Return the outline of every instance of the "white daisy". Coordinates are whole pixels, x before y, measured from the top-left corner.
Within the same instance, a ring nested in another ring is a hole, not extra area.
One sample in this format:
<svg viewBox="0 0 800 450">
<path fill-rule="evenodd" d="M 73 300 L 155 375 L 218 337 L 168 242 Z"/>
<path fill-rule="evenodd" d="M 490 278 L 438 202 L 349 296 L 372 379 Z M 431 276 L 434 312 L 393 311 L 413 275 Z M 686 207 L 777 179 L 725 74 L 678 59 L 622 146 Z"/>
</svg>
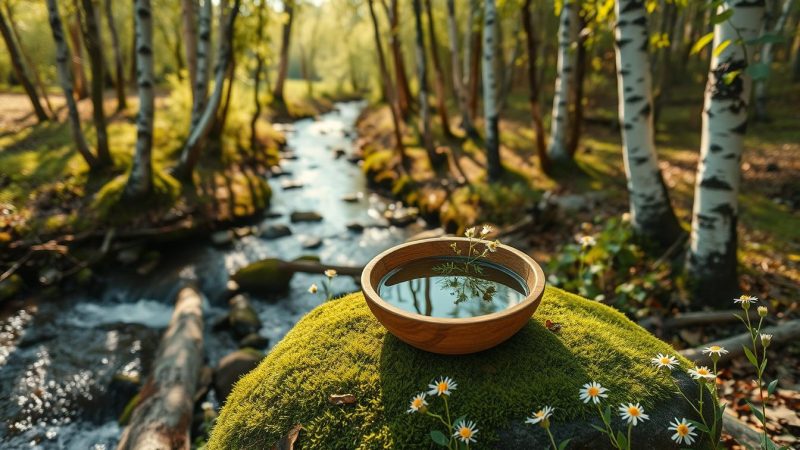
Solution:
<svg viewBox="0 0 800 450">
<path fill-rule="evenodd" d="M 483 225 L 481 232 L 481 236 L 485 236 L 493 231 L 493 229 L 491 226 L 487 225 Z"/>
<path fill-rule="evenodd" d="M 758 298 L 753 296 L 743 295 L 738 298 L 734 299 L 734 303 L 741 304 L 744 306 L 748 306 L 752 303 L 758 302 Z"/>
<path fill-rule="evenodd" d="M 715 374 L 705 366 L 697 367 L 688 370 L 688 373 L 696 380 L 704 379 L 705 380 L 716 380 L 716 374 Z"/>
<path fill-rule="evenodd" d="M 530 417 L 525 420 L 525 423 L 537 424 L 546 420 L 551 417 L 554 410 L 554 408 L 549 406 L 544 406 L 539 410 L 534 412 L 532 417 Z"/>
<path fill-rule="evenodd" d="M 659 353 L 655 357 L 651 359 L 651 362 L 660 369 L 661 368 L 666 368 L 670 370 L 674 368 L 678 363 L 676 357 L 670 355 L 666 355 Z"/>
<path fill-rule="evenodd" d="M 619 409 L 622 418 L 628 422 L 628 424 L 635 426 L 639 423 L 649 419 L 649 415 L 645 414 L 643 409 L 639 403 L 635 404 L 631 403 L 626 404 L 621 404 L 618 409 Z"/>
<path fill-rule="evenodd" d="M 593 401 L 596 405 L 600 403 L 600 398 L 603 397 L 604 399 L 608 395 L 604 393 L 608 390 L 603 387 L 598 383 L 593 381 L 584 385 L 582 389 L 579 391 L 580 399 L 584 401 L 584 403 L 589 403 L 589 401 Z"/>
<path fill-rule="evenodd" d="M 487 250 L 489 250 L 491 252 L 496 252 L 497 249 L 500 244 L 500 241 L 498 240 L 494 240 L 496 241 L 488 242 L 486 245 Z"/>
<path fill-rule="evenodd" d="M 421 408 L 428 405 L 426 399 L 427 393 L 420 393 L 413 397 L 410 403 L 410 407 L 407 411 L 407 413 L 412 413 L 420 411 Z"/>
<path fill-rule="evenodd" d="M 476 227 L 471 227 L 465 231 L 465 236 L 469 238 L 471 238 L 475 236 L 476 231 Z"/>
<path fill-rule="evenodd" d="M 761 317 L 766 317 L 768 314 L 768 308 L 765 306 L 759 306 L 757 309 L 758 315 Z"/>
<path fill-rule="evenodd" d="M 771 342 L 773 335 L 771 334 L 766 334 L 762 333 L 761 335 L 760 333 L 760 339 L 763 347 L 767 347 Z"/>
<path fill-rule="evenodd" d="M 457 385 L 455 381 L 448 377 L 440 377 L 428 386 L 429 388 L 428 395 L 434 395 L 438 396 L 445 395 L 450 395 L 451 391 L 456 389 Z"/>
<path fill-rule="evenodd" d="M 711 355 L 722 356 L 720 355 L 725 354 L 729 353 L 725 348 L 718 345 L 712 345 L 708 347 L 707 347 L 702 350 L 702 353 L 707 355 Z"/>
<path fill-rule="evenodd" d="M 333 269 L 328 269 L 324 271 L 324 275 L 330 279 L 331 279 L 337 276 L 337 271 Z"/>
<path fill-rule="evenodd" d="M 476 424 L 472 421 L 461 420 L 455 424 L 455 431 L 453 435 L 456 438 L 469 445 L 469 443 L 476 442 L 475 436 L 479 430 L 475 428 Z"/>
<path fill-rule="evenodd" d="M 668 430 L 675 431 L 675 434 L 670 438 L 679 444 L 685 443 L 690 446 L 694 441 L 697 434 L 695 432 L 695 427 L 687 422 L 688 421 L 684 418 L 679 421 L 676 417 L 673 423 L 671 421 Z"/>
<path fill-rule="evenodd" d="M 596 245 L 596 241 L 594 237 L 586 235 L 582 236 L 580 236 L 577 240 L 580 245 L 584 248 L 589 247 Z"/>
<path fill-rule="evenodd" d="M 308 292 L 312 294 L 316 294 L 318 292 L 318 288 L 316 284 L 314 283 L 312 283 L 308 289 Z"/>
</svg>

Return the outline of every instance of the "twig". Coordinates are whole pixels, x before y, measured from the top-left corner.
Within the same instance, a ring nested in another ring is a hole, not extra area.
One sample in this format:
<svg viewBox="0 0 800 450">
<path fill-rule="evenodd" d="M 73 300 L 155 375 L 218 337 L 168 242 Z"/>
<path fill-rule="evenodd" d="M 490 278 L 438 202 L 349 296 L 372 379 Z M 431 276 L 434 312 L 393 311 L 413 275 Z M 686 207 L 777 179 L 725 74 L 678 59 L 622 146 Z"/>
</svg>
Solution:
<svg viewBox="0 0 800 450">
<path fill-rule="evenodd" d="M 751 344 L 751 337 L 749 333 L 744 333 L 739 335 L 706 344 L 697 348 L 682 350 L 679 353 L 688 359 L 694 361 L 704 364 L 710 365 L 712 361 L 708 356 L 702 354 L 702 348 L 708 346 L 717 345 L 727 349 L 728 353 L 722 355 L 719 359 L 719 363 L 723 363 L 740 356 L 744 354 L 744 346 Z M 763 329 L 762 334 L 772 334 L 771 345 L 794 341 L 800 337 L 800 319 L 797 319 Z"/>
</svg>

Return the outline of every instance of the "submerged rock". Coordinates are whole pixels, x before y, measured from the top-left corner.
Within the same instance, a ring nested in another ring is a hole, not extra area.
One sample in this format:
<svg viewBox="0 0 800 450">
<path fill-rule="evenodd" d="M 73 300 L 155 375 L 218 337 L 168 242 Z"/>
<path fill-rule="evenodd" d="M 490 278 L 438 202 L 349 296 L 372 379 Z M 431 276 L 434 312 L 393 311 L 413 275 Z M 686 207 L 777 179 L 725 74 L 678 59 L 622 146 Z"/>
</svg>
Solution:
<svg viewBox="0 0 800 450">
<path fill-rule="evenodd" d="M 308 449 L 358 447 L 405 449 L 432 447 L 429 434 L 434 421 L 406 412 L 409 399 L 439 376 L 451 376 L 459 385 L 450 397 L 450 412 L 456 416 L 466 415 L 482 429 L 477 445 L 481 448 L 524 449 L 547 448 L 546 434 L 542 428 L 523 423 L 533 409 L 549 404 L 557 408 L 551 423 L 558 440 L 573 436 L 569 449 L 608 449 L 607 438 L 589 425 L 597 410 L 581 402 L 578 393 L 583 384 L 596 380 L 609 390 L 603 405 L 612 405 L 612 424 L 615 429 L 624 428 L 616 408 L 621 402 L 640 402 L 651 419 L 633 429 L 633 448 L 674 449 L 667 426 L 674 417 L 699 420 L 689 405 L 674 391 L 668 373 L 656 373 L 649 360 L 657 353 L 675 354 L 674 350 L 610 307 L 549 287 L 532 321 L 508 341 L 492 349 L 471 355 L 442 356 L 415 349 L 391 336 L 373 316 L 360 293 L 325 303 L 308 314 L 276 345 L 258 367 L 238 381 L 218 419 L 208 444 L 211 450 L 235 447 L 236 443 L 247 442 L 250 446 L 268 448 L 299 422 L 306 428 L 297 443 Z M 328 395 L 345 393 L 354 394 L 357 403 L 351 408 L 332 407 L 327 401 Z M 689 397 L 697 396 L 699 386 L 676 368 L 676 379 Z M 443 412 L 442 400 L 428 397 L 429 407 L 435 414 Z M 553 333 L 543 325 L 547 319 L 563 324 L 560 333 Z M 693 448 L 708 448 L 706 441 L 694 444 Z M 689 361 L 679 357 L 681 367 L 689 367 Z"/>
<path fill-rule="evenodd" d="M 349 193 L 342 196 L 342 201 L 349 203 L 354 203 L 358 202 L 362 197 L 363 199 L 363 193 L 361 192 L 352 192 L 354 193 Z"/>
<path fill-rule="evenodd" d="M 233 240 L 234 236 L 233 232 L 230 230 L 220 230 L 214 232 L 210 235 L 210 239 L 213 244 L 217 246 L 222 246 L 230 244 Z"/>
<path fill-rule="evenodd" d="M 293 273 L 282 268 L 282 261 L 273 258 L 269 258 L 249 264 L 232 275 L 231 279 L 236 282 L 243 291 L 264 295 L 285 291 L 288 287 Z"/>
<path fill-rule="evenodd" d="M 312 211 L 296 211 L 291 213 L 290 219 L 292 223 L 301 222 L 318 222 L 323 220 L 323 217 L 319 213 Z"/>
<path fill-rule="evenodd" d="M 296 180 L 284 180 L 281 184 L 283 190 L 287 190 L 298 189 L 304 187 L 304 183 L 302 181 Z"/>
<path fill-rule="evenodd" d="M 235 383 L 244 375 L 249 372 L 259 364 L 263 357 L 261 352 L 251 349 L 240 349 L 223 357 L 214 372 L 214 379 L 213 383 L 217 398 L 222 403 L 224 403 L 231 391 Z"/>
<path fill-rule="evenodd" d="M 255 310 L 251 305 L 248 298 L 240 293 L 229 300 L 230 308 L 228 316 L 228 320 L 231 330 L 237 338 L 242 338 L 251 334 L 256 333 L 261 329 L 262 324 Z"/>
<path fill-rule="evenodd" d="M 269 339 L 257 333 L 251 333 L 244 337 L 239 341 L 239 347 L 244 348 L 265 349 L 269 344 Z"/>
<path fill-rule="evenodd" d="M 365 229 L 364 225 L 358 222 L 351 222 L 346 225 L 346 227 L 349 231 L 356 232 L 361 232 Z"/>
<path fill-rule="evenodd" d="M 260 237 L 264 239 L 275 239 L 291 235 L 292 233 L 291 229 L 287 225 L 281 224 L 269 224 L 262 228 L 259 234 Z"/>
<path fill-rule="evenodd" d="M 311 236 L 303 239 L 301 243 L 303 248 L 308 250 L 315 249 L 321 247 L 323 242 L 321 238 L 315 236 Z"/>
</svg>

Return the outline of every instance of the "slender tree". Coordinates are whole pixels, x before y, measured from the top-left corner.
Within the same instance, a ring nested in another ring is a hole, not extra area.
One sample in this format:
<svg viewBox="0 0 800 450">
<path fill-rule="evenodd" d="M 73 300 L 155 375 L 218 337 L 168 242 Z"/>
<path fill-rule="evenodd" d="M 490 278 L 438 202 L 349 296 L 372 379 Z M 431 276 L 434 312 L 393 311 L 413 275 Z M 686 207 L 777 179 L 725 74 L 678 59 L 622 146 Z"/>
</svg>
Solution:
<svg viewBox="0 0 800 450">
<path fill-rule="evenodd" d="M 196 81 L 193 87 L 193 104 L 191 116 L 191 125 L 190 129 L 194 129 L 205 107 L 207 98 L 209 73 L 209 62 L 211 58 L 210 51 L 212 4 L 211 0 L 204 0 L 199 12 L 199 30 L 197 46 L 197 62 Z"/>
<path fill-rule="evenodd" d="M 571 44 L 576 41 L 578 20 L 577 7 L 574 0 L 563 0 L 559 16 L 557 73 L 553 103 L 551 123 L 550 140 L 548 151 L 551 160 L 559 162 L 570 161 L 570 157 L 567 145 L 567 134 L 568 126 L 570 94 L 573 77 L 574 58 L 571 49 Z"/>
<path fill-rule="evenodd" d="M 379 66 L 383 88 L 388 100 L 393 124 L 393 129 L 395 137 L 395 148 L 401 162 L 402 168 L 408 168 L 409 164 L 403 147 L 401 123 L 400 120 L 401 115 L 398 102 L 393 87 L 387 66 L 380 35 L 380 31 L 376 15 L 374 9 L 373 0 L 368 0 L 368 4 L 373 27 L 375 44 L 379 62 Z"/>
<path fill-rule="evenodd" d="M 291 32 L 295 11 L 295 0 L 288 0 L 283 2 L 286 18 L 282 28 L 282 36 L 280 52 L 280 57 L 277 77 L 272 94 L 273 100 L 279 104 L 285 104 L 284 93 L 284 86 L 288 71 L 288 66 Z"/>
<path fill-rule="evenodd" d="M 196 93 L 198 62 L 198 37 L 197 39 L 198 26 L 197 22 L 198 18 L 198 10 L 197 0 L 181 0 L 181 25 L 186 62 L 188 70 L 192 96 L 194 100 Z"/>
<path fill-rule="evenodd" d="M 179 163 L 173 172 L 177 177 L 191 183 L 193 172 L 198 160 L 200 152 L 216 119 L 217 111 L 221 101 L 224 82 L 226 77 L 232 56 L 232 35 L 236 18 L 239 10 L 240 0 L 234 0 L 234 4 L 228 14 L 226 23 L 220 33 L 218 57 L 215 69 L 215 82 L 214 89 L 197 122 L 196 126 L 192 128 L 182 150 Z"/>
<path fill-rule="evenodd" d="M 439 47 L 436 35 L 432 10 L 431 0 L 425 0 L 425 5 L 427 20 L 431 54 L 434 71 L 434 87 L 436 91 L 437 109 L 442 125 L 443 134 L 447 137 L 452 137 L 453 135 L 451 131 L 445 98 L 445 88 L 444 75 L 439 54 Z"/>
<path fill-rule="evenodd" d="M 768 77 L 762 77 L 755 81 L 755 118 L 758 120 L 766 120 L 768 117 L 767 107 L 768 95 L 767 91 Z M 769 32 L 774 35 L 781 35 L 795 0 L 784 0 L 782 10 L 776 21 L 774 26 Z M 770 40 L 763 44 L 761 50 L 760 63 L 770 66 L 772 59 L 773 42 Z"/>
<path fill-rule="evenodd" d="M 498 181 L 502 175 L 503 171 L 500 158 L 499 147 L 499 121 L 497 105 L 498 73 L 495 59 L 497 51 L 496 39 L 497 15 L 495 0 L 484 0 L 483 52 L 482 65 L 484 112 L 487 159 L 487 169 L 489 181 L 494 182 Z"/>
<path fill-rule="evenodd" d="M 40 103 L 38 94 L 34 86 L 25 69 L 24 61 L 20 50 L 17 46 L 5 17 L 2 11 L 0 11 L 0 32 L 7 48 L 14 72 L 17 78 L 22 85 L 28 97 L 31 102 L 36 116 L 39 122 L 43 122 L 49 119 L 44 109 Z"/>
<path fill-rule="evenodd" d="M 137 43 L 136 52 L 138 72 L 137 82 L 139 98 L 139 111 L 137 117 L 137 143 L 132 167 L 125 190 L 126 196 L 130 198 L 141 198 L 149 194 L 152 190 L 153 183 L 152 162 L 153 129 L 154 115 L 154 81 L 151 7 L 150 0 L 135 0 L 136 29 Z"/>
<path fill-rule="evenodd" d="M 401 41 L 399 37 L 399 15 L 398 0 L 391 0 L 391 6 L 387 5 L 386 0 L 380 0 L 390 25 L 389 42 L 395 74 L 397 91 L 396 93 L 402 117 L 408 117 L 410 113 L 412 103 L 411 100 L 412 97 L 405 64 L 405 59 L 402 52 Z"/>
<path fill-rule="evenodd" d="M 461 116 L 461 127 L 469 137 L 475 138 L 477 133 L 472 122 L 467 101 L 467 95 L 462 74 L 459 53 L 458 28 L 456 19 L 455 0 L 447 0 L 448 27 L 449 47 L 451 58 L 451 69 L 453 81 L 453 88 Z"/>
<path fill-rule="evenodd" d="M 746 42 L 756 38 L 762 29 L 765 0 L 734 0 L 720 4 L 717 14 L 732 14 L 729 18 L 714 26 L 714 44 L 704 101 L 700 155 L 696 180 L 690 244 L 687 269 L 693 288 L 695 300 L 700 303 L 720 305 L 727 304 L 731 295 L 738 291 L 737 272 L 737 229 L 741 158 L 743 150 L 743 138 L 746 130 L 752 81 L 746 70 L 751 49 L 740 44 L 739 40 Z"/>
<path fill-rule="evenodd" d="M 433 139 L 430 125 L 431 121 L 428 97 L 427 66 L 427 58 L 425 54 L 425 50 L 424 33 L 422 21 L 422 11 L 421 0 L 413 0 L 413 5 L 415 20 L 415 46 L 416 60 L 418 72 L 418 94 L 420 109 L 420 127 L 422 131 L 422 141 L 423 145 L 430 158 L 432 164 L 435 160 Z"/>
<path fill-rule="evenodd" d="M 98 167 L 97 160 L 90 150 L 87 143 L 81 127 L 80 118 L 74 96 L 73 86 L 69 63 L 70 59 L 70 52 L 64 37 L 64 31 L 56 0 L 47 0 L 49 19 L 51 29 L 56 48 L 56 63 L 59 79 L 63 90 L 68 112 L 68 116 L 71 130 L 76 147 L 78 151 L 84 159 L 92 171 Z"/>
<path fill-rule="evenodd" d="M 92 76 L 91 87 L 91 97 L 93 108 L 93 120 L 96 131 L 98 160 L 101 165 L 111 165 L 112 161 L 109 149 L 105 112 L 103 106 L 103 96 L 105 79 L 104 72 L 104 66 L 101 51 L 102 45 L 93 0 L 82 0 L 81 24 Z"/>
<path fill-rule="evenodd" d="M 105 0 L 105 13 L 107 20 L 111 37 L 115 63 L 115 67 L 116 81 L 115 85 L 117 96 L 117 110 L 119 111 L 126 108 L 126 100 L 123 62 L 120 42 L 113 16 L 112 7 L 112 0 Z"/>
<path fill-rule="evenodd" d="M 260 91 L 261 73 L 263 70 L 265 58 L 262 44 L 264 37 L 266 2 L 263 1 L 259 3 L 257 11 L 256 46 L 254 50 L 254 54 L 256 61 L 256 66 L 254 70 L 253 77 L 254 84 L 253 91 L 254 112 L 250 123 L 251 149 L 254 153 L 259 147 L 258 143 L 256 126 L 262 110 L 259 98 Z"/>
<path fill-rule="evenodd" d="M 580 32 L 576 38 L 576 42 L 574 79 L 571 88 L 570 98 L 572 99 L 569 110 L 570 116 L 568 123 L 567 149 L 570 159 L 573 159 L 579 145 L 582 127 L 583 119 L 584 82 L 586 73 L 587 55 L 587 33 L 585 33 L 587 21 L 583 14 L 579 12 L 578 16 Z"/>
<path fill-rule="evenodd" d="M 7 16 L 10 29 L 14 38 L 23 57 L 26 65 L 32 75 L 43 100 L 51 116 L 56 118 L 56 113 L 51 104 L 47 90 L 43 83 L 35 64 L 26 50 L 15 24 L 16 22 L 13 15 L 13 11 L 10 4 L 6 3 Z"/>
<path fill-rule="evenodd" d="M 536 150 L 540 166 L 545 173 L 549 172 L 551 166 L 549 157 L 547 153 L 546 141 L 546 137 L 539 100 L 540 88 L 536 67 L 538 48 L 538 42 L 533 27 L 533 18 L 531 12 L 531 8 L 532 0 L 525 0 L 522 10 L 521 21 L 525 33 L 528 65 L 527 77 L 529 93 L 529 100 L 536 141 Z"/>
<path fill-rule="evenodd" d="M 467 89 L 467 101 L 470 115 L 474 119 L 477 115 L 478 99 L 479 101 L 478 89 L 480 85 L 480 65 L 482 38 L 482 31 L 481 27 L 482 23 L 479 0 L 470 0 L 470 9 L 469 11 L 467 32 L 465 38 L 465 76 L 468 78 L 464 84 Z"/>
<path fill-rule="evenodd" d="M 79 99 L 83 99 L 88 98 L 89 94 L 88 88 L 88 84 L 83 65 L 84 60 L 83 55 L 83 46 L 81 36 L 81 26 L 80 15 L 76 8 L 75 13 L 68 25 L 69 29 L 69 37 L 73 52 L 72 55 L 72 67 L 74 78 L 75 88 L 75 92 Z"/>
<path fill-rule="evenodd" d="M 631 222 L 636 233 L 665 249 L 681 236 L 683 232 L 671 206 L 667 191 L 658 164 L 654 135 L 650 61 L 647 49 L 648 43 L 647 11 L 643 2 L 639 0 L 615 0 L 615 10 L 617 21 L 615 31 L 619 115 L 623 145 L 623 156 L 628 188 Z"/>
</svg>

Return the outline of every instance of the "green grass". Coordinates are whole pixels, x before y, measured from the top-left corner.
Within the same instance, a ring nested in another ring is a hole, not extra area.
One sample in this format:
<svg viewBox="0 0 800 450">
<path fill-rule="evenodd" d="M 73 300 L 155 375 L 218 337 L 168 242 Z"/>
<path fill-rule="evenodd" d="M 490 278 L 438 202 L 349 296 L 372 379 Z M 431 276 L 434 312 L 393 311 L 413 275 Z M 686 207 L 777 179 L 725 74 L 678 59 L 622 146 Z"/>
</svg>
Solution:
<svg viewBox="0 0 800 450">
<path fill-rule="evenodd" d="M 464 414 L 478 423 L 481 431 L 478 448 L 498 443 L 496 432 L 514 420 L 522 420 L 534 406 L 549 404 L 558 408 L 554 421 L 585 417 L 593 412 L 577 399 L 581 385 L 593 379 L 609 389 L 608 402 L 641 401 L 647 410 L 671 391 L 671 384 L 664 377 L 656 376 L 649 360 L 657 352 L 673 353 L 672 349 L 611 308 L 550 287 L 532 321 L 510 340 L 491 350 L 468 356 L 440 356 L 414 349 L 391 336 L 372 316 L 360 292 L 319 306 L 298 323 L 258 366 L 236 384 L 213 429 L 209 449 L 269 448 L 296 423 L 305 427 L 299 442 L 303 448 L 428 448 L 432 419 L 406 413 L 409 400 L 437 376 L 452 376 L 459 385 L 451 397 L 451 409 L 456 416 Z M 338 407 L 327 404 L 329 394 L 355 394 L 357 405 Z M 545 318 L 564 324 L 562 332 L 555 335 L 543 326 Z"/>
</svg>

